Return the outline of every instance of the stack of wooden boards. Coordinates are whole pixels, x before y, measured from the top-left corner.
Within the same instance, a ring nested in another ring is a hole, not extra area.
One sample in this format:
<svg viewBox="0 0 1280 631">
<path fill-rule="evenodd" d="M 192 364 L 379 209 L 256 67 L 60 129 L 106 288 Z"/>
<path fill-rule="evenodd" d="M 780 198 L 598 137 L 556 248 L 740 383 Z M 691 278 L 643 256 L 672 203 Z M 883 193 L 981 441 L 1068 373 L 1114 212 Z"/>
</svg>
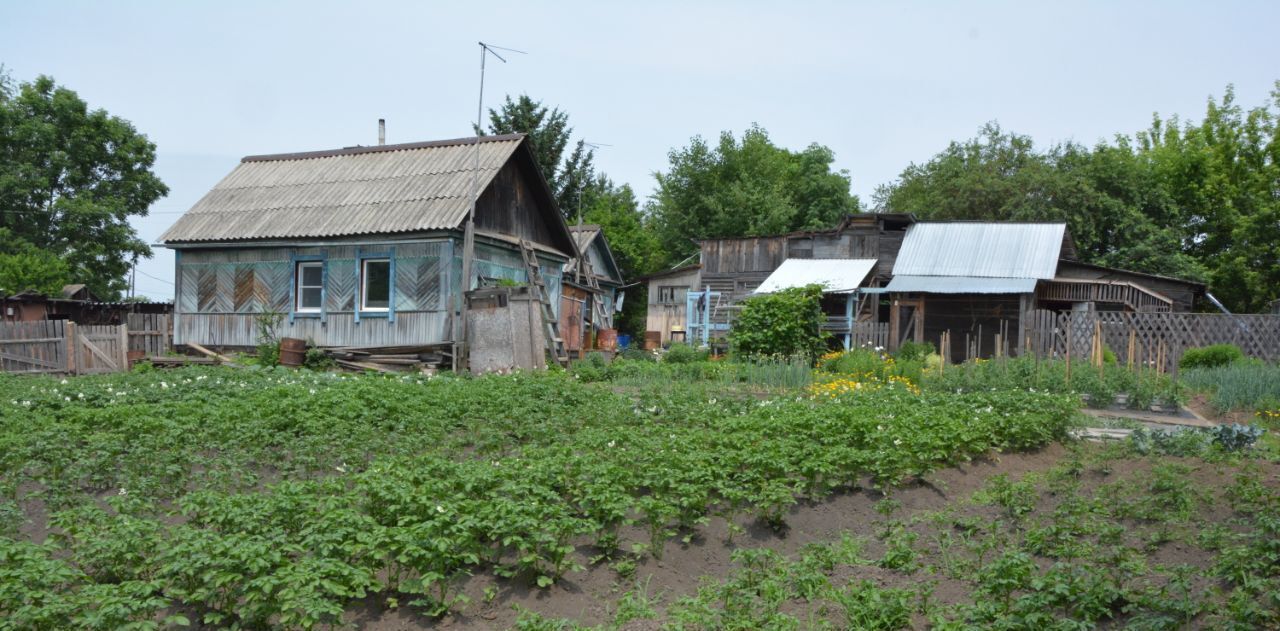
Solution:
<svg viewBox="0 0 1280 631">
<path fill-rule="evenodd" d="M 450 363 L 449 353 L 444 348 L 437 346 L 398 346 L 396 347 L 353 347 L 323 348 L 324 352 L 339 366 L 346 369 L 360 371 L 370 370 L 378 372 L 416 372 L 425 369 L 437 369 Z"/>
</svg>

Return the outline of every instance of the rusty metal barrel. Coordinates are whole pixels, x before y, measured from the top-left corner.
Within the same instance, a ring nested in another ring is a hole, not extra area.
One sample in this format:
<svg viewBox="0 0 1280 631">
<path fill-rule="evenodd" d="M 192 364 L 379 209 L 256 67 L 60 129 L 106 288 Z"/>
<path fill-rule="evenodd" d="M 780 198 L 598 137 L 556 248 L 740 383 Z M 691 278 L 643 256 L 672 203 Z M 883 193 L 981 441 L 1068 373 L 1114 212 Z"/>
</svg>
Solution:
<svg viewBox="0 0 1280 631">
<path fill-rule="evenodd" d="M 596 346 L 598 349 L 612 351 L 617 349 L 617 329 L 602 329 L 597 332 Z"/>
<path fill-rule="evenodd" d="M 302 365 L 305 357 L 306 348 L 306 344 L 305 340 L 294 338 L 280 338 L 279 363 L 284 366 L 297 367 Z"/>
</svg>

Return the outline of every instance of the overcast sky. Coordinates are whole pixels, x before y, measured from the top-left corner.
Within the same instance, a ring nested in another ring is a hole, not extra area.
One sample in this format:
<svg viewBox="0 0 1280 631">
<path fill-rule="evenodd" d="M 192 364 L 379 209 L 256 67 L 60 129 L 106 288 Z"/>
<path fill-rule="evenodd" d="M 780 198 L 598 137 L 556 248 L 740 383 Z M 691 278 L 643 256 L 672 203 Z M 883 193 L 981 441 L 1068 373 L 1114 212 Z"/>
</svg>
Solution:
<svg viewBox="0 0 1280 631">
<path fill-rule="evenodd" d="M 1263 105 L 1280 73 L 1280 2 L 929 3 L 569 2 L 258 2 L 80 2 L 0 0 L 0 60 L 20 82 L 47 73 L 90 103 L 129 120 L 159 146 L 156 170 L 172 191 L 135 224 L 142 238 L 153 241 L 246 155 L 376 144 L 376 119 L 387 118 L 389 143 L 469 136 L 478 100 L 479 40 L 529 52 L 488 66 L 486 105 L 521 92 L 568 111 L 576 136 L 608 145 L 597 153 L 597 167 L 647 197 L 653 186 L 652 172 L 666 169 L 668 152 L 698 134 L 708 138 L 758 122 L 782 146 L 798 149 L 814 141 L 829 146 L 864 201 L 910 163 L 925 161 L 952 140 L 970 138 L 988 120 L 1044 143 L 1071 140 L 1088 143 L 1145 128 L 1154 113 L 1200 118 L 1207 98 L 1233 83 L 1242 106 Z M 156 299 L 172 299 L 173 256 L 159 247 L 154 259 L 139 265 L 138 292 Z"/>
</svg>

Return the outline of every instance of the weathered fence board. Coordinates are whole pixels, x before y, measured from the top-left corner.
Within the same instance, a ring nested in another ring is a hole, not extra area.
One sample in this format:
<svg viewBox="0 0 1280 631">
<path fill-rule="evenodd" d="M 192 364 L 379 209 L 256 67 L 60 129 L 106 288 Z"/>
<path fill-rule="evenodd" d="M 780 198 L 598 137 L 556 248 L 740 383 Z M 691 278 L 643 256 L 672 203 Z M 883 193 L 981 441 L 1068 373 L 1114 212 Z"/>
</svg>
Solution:
<svg viewBox="0 0 1280 631">
<path fill-rule="evenodd" d="M 0 371 L 15 373 L 50 373 L 65 372 L 67 368 L 66 341 L 64 335 L 64 321 L 45 321 L 5 323 L 0 324 Z"/>
<path fill-rule="evenodd" d="M 92 374 L 122 371 L 128 369 L 127 350 L 127 327 L 122 325 L 86 325 L 76 327 L 76 334 L 72 342 L 74 348 L 77 374 Z"/>
<path fill-rule="evenodd" d="M 171 317 L 167 314 L 128 314 L 127 319 L 129 342 L 128 351 L 142 352 L 147 357 L 164 355 L 170 351 L 171 329 Z"/>
<path fill-rule="evenodd" d="M 129 314 L 129 325 L 77 325 L 69 321 L 55 320 L 30 322 L 0 323 L 0 372 L 87 374 L 122 371 L 129 369 L 129 351 L 139 352 L 144 356 L 162 356 L 171 348 L 171 326 L 169 316 L 164 314 Z"/>
</svg>

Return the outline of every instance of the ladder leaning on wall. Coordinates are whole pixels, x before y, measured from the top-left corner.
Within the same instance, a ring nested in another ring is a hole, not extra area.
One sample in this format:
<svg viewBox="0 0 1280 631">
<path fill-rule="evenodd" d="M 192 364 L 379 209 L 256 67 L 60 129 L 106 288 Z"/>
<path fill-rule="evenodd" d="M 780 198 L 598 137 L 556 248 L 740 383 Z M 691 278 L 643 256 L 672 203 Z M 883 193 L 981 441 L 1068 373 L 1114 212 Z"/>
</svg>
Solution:
<svg viewBox="0 0 1280 631">
<path fill-rule="evenodd" d="M 533 294 L 533 298 L 539 305 L 546 350 L 550 357 L 557 363 L 563 366 L 568 366 L 569 358 L 562 338 L 559 331 L 559 323 L 551 304 L 549 294 L 541 273 L 541 269 L 534 247 L 527 241 L 521 238 L 520 247 L 526 269 L 530 290 Z"/>
</svg>

